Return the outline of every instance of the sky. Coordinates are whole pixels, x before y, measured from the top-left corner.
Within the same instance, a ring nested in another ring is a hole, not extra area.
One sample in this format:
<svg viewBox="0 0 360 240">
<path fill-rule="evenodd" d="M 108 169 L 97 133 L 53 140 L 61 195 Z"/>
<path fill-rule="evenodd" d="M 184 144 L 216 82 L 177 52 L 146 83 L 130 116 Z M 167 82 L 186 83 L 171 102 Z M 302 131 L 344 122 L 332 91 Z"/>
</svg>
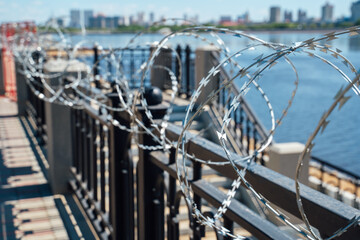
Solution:
<svg viewBox="0 0 360 240">
<path fill-rule="evenodd" d="M 218 20 L 220 15 L 229 15 L 234 18 L 243 13 L 249 11 L 251 21 L 267 21 L 269 17 L 269 10 L 270 6 L 281 6 L 282 16 L 284 10 L 291 10 L 293 13 L 293 18 L 297 20 L 297 10 L 300 8 L 306 10 L 308 17 L 320 18 L 321 14 L 321 6 L 328 2 L 334 6 L 334 17 L 350 16 L 350 10 L 351 4 L 356 0 L 295 0 L 273 0 L 271 1 L 265 0 L 180 0 L 176 1 L 170 0 L 165 1 L 161 0 L 116 0 L 25 0 L 0 0 L 0 22 L 34 20 L 38 23 L 43 23 L 50 17 L 69 16 L 70 9 L 93 9 L 95 13 L 102 13 L 109 16 L 116 15 L 131 15 L 141 11 L 145 12 L 146 18 L 150 12 L 155 12 L 155 20 L 161 16 L 168 17 L 182 17 L 185 13 L 189 16 L 198 15 L 200 22 L 212 20 Z"/>
</svg>

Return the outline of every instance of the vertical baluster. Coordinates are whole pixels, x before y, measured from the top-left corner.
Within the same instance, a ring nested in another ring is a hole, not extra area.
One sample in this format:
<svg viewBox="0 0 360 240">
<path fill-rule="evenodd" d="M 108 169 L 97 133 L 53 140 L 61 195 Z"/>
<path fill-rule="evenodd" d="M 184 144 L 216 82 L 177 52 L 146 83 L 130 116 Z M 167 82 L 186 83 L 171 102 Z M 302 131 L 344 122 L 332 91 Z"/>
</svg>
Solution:
<svg viewBox="0 0 360 240">
<path fill-rule="evenodd" d="M 92 198 L 95 199 L 94 188 L 95 190 L 95 174 L 96 150 L 96 141 L 95 143 L 96 135 L 96 126 L 95 119 L 89 117 L 89 128 L 88 132 L 89 144 L 89 165 L 88 169 L 89 169 L 88 177 L 89 179 L 88 184 L 88 188 L 92 195 Z"/>
<path fill-rule="evenodd" d="M 76 169 L 76 173 L 79 174 L 80 174 L 80 143 L 80 122 L 79 109 L 75 109 L 75 120 L 76 118 L 75 127 L 75 139 L 76 145 L 75 144 L 76 150 L 74 153 L 74 159 L 76 159 L 76 166 L 75 164 Z"/>
<path fill-rule="evenodd" d="M 105 148 L 105 127 L 102 125 L 100 125 L 100 133 L 99 131 L 100 139 L 100 203 L 101 209 L 104 213 L 106 212 L 105 203 Z"/>
<path fill-rule="evenodd" d="M 109 214 L 109 208 L 110 202 L 109 198 L 111 197 L 110 195 L 110 191 L 109 191 L 111 186 L 110 185 L 110 177 L 109 167 L 110 169 L 109 163 L 109 159 L 111 155 L 110 149 L 111 145 L 109 135 L 109 127 L 107 127 L 105 133 L 105 148 L 104 146 L 105 152 L 105 202 L 106 216 L 110 215 Z M 108 220 L 111 222 L 111 219 Z"/>
<path fill-rule="evenodd" d="M 240 129 L 239 138 L 240 144 L 243 145 L 243 126 L 244 118 L 243 113 L 243 109 L 240 105 L 239 110 L 239 117 L 240 115 L 239 124 L 239 131 Z"/>
<path fill-rule="evenodd" d="M 87 114 L 86 113 L 87 131 L 87 139 L 86 143 L 87 155 L 86 163 L 87 167 L 87 174 L 86 178 L 87 186 L 89 191 L 92 191 L 92 177 L 91 173 L 92 169 L 92 153 L 93 149 L 92 144 L 92 118 Z"/>
<path fill-rule="evenodd" d="M 44 137 L 43 120 L 43 107 L 44 101 L 40 99 L 38 99 L 37 113 L 37 119 L 38 129 L 40 141 L 41 146 L 43 143 L 44 145 Z M 39 92 L 42 92 L 42 90 L 40 86 L 39 88 Z"/>
<path fill-rule="evenodd" d="M 92 123 L 94 124 L 93 127 L 94 134 L 93 138 L 94 142 L 94 153 L 93 151 L 94 156 L 92 166 L 93 164 L 93 190 L 94 200 L 98 202 L 99 202 L 98 189 L 98 161 L 100 158 L 100 125 L 98 120 L 96 120 Z"/>
<path fill-rule="evenodd" d="M 319 162 L 320 164 L 320 178 L 321 182 L 320 191 L 324 193 L 325 191 L 324 182 L 325 184 L 325 167 L 323 162 Z"/>
<path fill-rule="evenodd" d="M 73 130 L 73 139 L 75 139 L 74 143 L 73 160 L 73 166 L 75 167 L 76 171 L 76 173 L 78 173 L 79 167 L 78 150 L 79 146 L 78 135 L 78 130 L 79 126 L 78 121 L 78 110 L 74 109 L 72 109 L 72 113 L 73 119 L 72 117 L 73 124 L 72 122 Z"/>
<path fill-rule="evenodd" d="M 246 136 L 247 144 L 247 148 L 246 149 L 248 155 L 250 151 L 250 145 L 251 135 L 250 137 L 251 133 L 251 122 L 249 118 L 247 116 L 246 123 Z"/>
<path fill-rule="evenodd" d="M 125 54 L 124 52 L 120 59 L 119 66 L 120 69 L 118 71 L 122 72 L 125 76 L 126 77 L 127 77 L 126 74 L 125 69 L 127 68 L 124 68 L 124 60 Z M 125 50 L 124 51 L 125 53 Z"/>
<path fill-rule="evenodd" d="M 205 231 L 204 227 L 195 221 L 195 219 L 192 219 L 191 221 L 193 232 L 193 240 L 199 240 L 203 237 L 205 236 Z M 202 175 L 202 164 L 198 162 L 193 162 L 193 181 L 195 181 L 201 179 Z M 201 211 L 201 203 L 202 205 L 201 197 L 195 194 L 194 197 L 194 201 L 198 209 Z"/>
<path fill-rule="evenodd" d="M 107 81 L 109 82 L 113 81 L 111 80 L 112 72 L 112 65 L 111 60 L 108 60 L 107 63 L 107 75 L 106 73 L 107 77 Z"/>
<path fill-rule="evenodd" d="M 45 101 L 41 101 L 41 114 L 42 112 L 41 116 L 42 132 L 42 133 L 45 137 L 47 134 L 45 128 L 46 124 L 45 111 Z"/>
<path fill-rule="evenodd" d="M 141 50 L 141 60 L 140 64 L 142 64 L 146 62 L 147 61 L 145 52 L 146 50 L 147 49 L 143 48 Z M 145 83 L 148 84 L 149 84 L 149 80 L 147 76 L 145 76 Z"/>
<path fill-rule="evenodd" d="M 356 198 L 355 199 L 354 207 L 358 208 L 359 210 L 360 206 L 360 202 L 356 201 L 357 196 L 358 198 L 359 184 L 360 180 L 359 178 L 355 178 L 354 181 L 355 186 L 354 191 L 355 192 L 353 192 Z"/>
<path fill-rule="evenodd" d="M 217 108 L 219 109 L 217 109 L 220 113 L 221 98 L 221 92 L 220 92 L 217 97 L 216 100 L 217 104 Z M 218 82 L 217 86 L 220 86 L 219 84 L 220 84 L 221 81 L 222 83 L 222 77 L 220 77 L 218 78 Z"/>
<path fill-rule="evenodd" d="M 226 95 L 226 101 L 227 109 L 230 109 L 230 104 L 231 104 L 229 100 L 230 98 L 230 94 L 229 90 L 225 90 L 226 92 L 227 97 Z"/>
<path fill-rule="evenodd" d="M 226 90 L 224 87 L 221 91 L 222 93 L 222 104 L 221 102 L 222 110 L 222 114 L 226 113 L 225 112 L 226 97 Z"/>
<path fill-rule="evenodd" d="M 223 226 L 231 232 L 229 233 L 233 233 L 233 228 L 234 226 L 233 221 L 228 218 L 224 216 L 224 219 Z M 232 240 L 233 238 L 229 236 L 224 236 L 224 240 Z"/>
<path fill-rule="evenodd" d="M 40 140 L 42 143 L 41 138 L 42 140 L 42 129 L 40 115 L 40 101 L 43 101 L 36 97 L 35 100 L 35 112 L 36 112 L 35 116 L 35 120 L 37 128 L 36 134 L 37 136 Z M 36 90 L 40 92 L 42 90 L 38 88 L 40 87 L 39 86 L 36 86 Z M 40 82 L 40 80 L 38 77 L 38 81 Z"/>
<path fill-rule="evenodd" d="M 89 129 L 88 124 L 88 115 L 84 110 L 83 113 L 83 133 L 82 140 L 84 145 L 83 146 L 83 181 L 87 186 L 88 182 L 88 173 L 89 165 L 88 163 L 89 159 L 88 155 L 89 151 L 88 144 L 89 146 L 88 129 Z"/>
<path fill-rule="evenodd" d="M 105 163 L 105 170 L 106 174 L 105 177 L 106 177 L 105 181 L 106 185 L 105 189 L 106 189 L 105 193 L 106 205 L 107 215 L 109 218 L 110 223 L 115 226 L 115 224 L 112 220 L 111 215 L 111 211 L 114 209 L 111 209 L 111 200 L 113 192 L 111 191 L 112 185 L 111 187 L 112 183 L 111 178 L 113 177 L 113 173 L 111 172 L 111 168 L 113 167 L 110 163 L 110 159 L 113 153 L 112 153 L 111 149 L 113 145 L 113 142 L 112 142 L 110 137 L 111 133 L 111 126 L 107 128 L 105 145 L 107 150 L 106 152 Z"/>
<path fill-rule="evenodd" d="M 174 239 L 178 239 L 179 222 L 176 218 L 177 213 L 176 212 L 175 206 L 176 190 L 176 179 L 170 176 L 169 177 L 168 195 L 167 198 L 167 208 L 168 206 L 170 212 L 167 216 L 167 238 L 170 240 Z M 175 156 L 176 150 L 177 149 L 173 148 L 170 150 L 169 161 L 169 165 L 175 163 L 176 155 Z"/>
<path fill-rule="evenodd" d="M 265 166 L 265 163 L 264 156 L 263 152 L 259 153 L 258 154 L 258 159 L 260 160 L 260 164 L 263 166 Z"/>
<path fill-rule="evenodd" d="M 237 135 L 238 119 L 239 119 L 238 116 L 238 112 L 236 108 L 233 112 L 233 117 L 234 123 L 233 127 L 234 137 L 236 140 Z"/>
<path fill-rule="evenodd" d="M 176 57 L 175 58 L 175 74 L 177 78 L 179 84 L 180 83 L 181 83 L 179 91 L 180 94 L 182 94 L 184 90 L 183 88 L 184 84 L 181 80 L 180 78 L 179 80 L 180 73 L 180 69 L 182 65 L 182 49 L 180 45 L 177 45 L 176 52 L 180 60 L 180 63 Z"/>
<path fill-rule="evenodd" d="M 84 151 L 84 137 L 83 139 L 84 131 L 83 113 L 83 110 L 79 110 L 79 150 L 78 148 L 79 157 L 78 155 L 79 161 L 79 173 L 81 176 L 82 181 L 84 181 L 84 155 L 83 157 Z"/>
<path fill-rule="evenodd" d="M 99 61 L 98 46 L 95 44 L 93 49 L 94 53 L 94 60 L 93 65 L 94 63 L 93 72 L 93 73 L 95 81 L 95 86 L 96 88 L 100 88 L 100 83 L 99 79 L 100 81 L 99 74 Z"/>
<path fill-rule="evenodd" d="M 135 72 L 134 56 L 134 51 L 133 49 L 129 49 L 130 53 L 130 74 L 131 84 L 132 82 L 131 86 L 134 87 L 135 87 L 135 83 L 136 85 L 135 81 L 134 76 L 133 76 Z"/>
<path fill-rule="evenodd" d="M 191 95 L 190 80 L 190 63 L 191 59 L 190 58 L 191 50 L 189 45 L 187 45 L 185 49 L 185 58 L 186 74 L 186 94 L 188 99 Z"/>
<path fill-rule="evenodd" d="M 254 149 L 252 150 L 256 151 L 257 149 L 258 136 L 255 123 L 253 125 L 253 135 L 252 133 L 253 137 L 253 143 L 254 147 L 253 147 Z M 253 160 L 258 161 L 258 156 L 255 156 L 255 159 Z"/>
</svg>

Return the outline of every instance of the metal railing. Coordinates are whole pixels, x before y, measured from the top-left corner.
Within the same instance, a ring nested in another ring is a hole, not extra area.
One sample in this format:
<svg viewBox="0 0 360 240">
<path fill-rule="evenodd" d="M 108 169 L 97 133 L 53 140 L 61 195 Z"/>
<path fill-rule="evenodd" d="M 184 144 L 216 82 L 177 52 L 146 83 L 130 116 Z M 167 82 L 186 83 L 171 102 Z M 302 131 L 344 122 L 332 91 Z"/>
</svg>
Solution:
<svg viewBox="0 0 360 240">
<path fill-rule="evenodd" d="M 70 183 L 72 189 L 80 200 L 82 205 L 86 211 L 96 230 L 104 240 L 111 236 L 116 236 L 116 239 L 133 239 L 134 235 L 134 199 L 133 176 L 133 163 L 129 156 L 128 152 L 131 136 L 129 132 L 120 130 L 109 123 L 107 118 L 88 106 L 83 109 L 73 110 L 73 128 L 75 149 L 74 154 L 74 163 L 71 169 L 74 179 Z M 125 126 L 130 127 L 130 117 L 124 112 L 122 113 L 112 113 L 113 117 Z"/>
<path fill-rule="evenodd" d="M 135 188 L 133 182 L 133 160 L 129 157 L 130 141 L 131 137 L 128 132 L 109 126 L 108 121 L 89 108 L 82 110 L 75 110 L 75 119 L 76 159 L 72 171 L 76 179 L 72 183 L 73 189 L 77 194 L 99 233 L 105 239 L 110 236 L 116 239 L 134 239 L 134 193 L 137 189 L 137 229 L 139 239 L 163 239 L 166 231 L 168 239 L 179 239 L 179 221 L 178 217 L 180 200 L 183 196 L 176 185 L 176 176 L 175 157 L 173 153 L 169 155 L 161 151 L 154 151 L 139 149 L 139 161 L 136 166 L 136 177 Z M 310 221 L 320 232 L 324 236 L 328 236 L 339 227 L 345 226 L 358 211 L 307 187 L 302 185 L 302 198 L 306 209 L 313 213 L 308 215 Z M 247 171 L 247 178 L 254 188 L 270 201 L 295 216 L 300 217 L 296 204 L 294 182 L 290 179 L 259 165 L 252 165 Z M 291 237 L 271 223 L 252 212 L 245 206 L 233 199 L 233 203 L 225 214 L 227 226 L 231 226 L 235 222 L 245 228 L 254 236 L 260 239 L 291 239 Z M 191 183 L 199 209 L 204 204 L 218 207 L 226 195 L 202 178 L 202 165 L 193 161 Z M 189 135 L 190 140 L 187 144 L 188 153 L 202 159 L 212 159 L 212 161 L 227 161 L 226 155 L 220 146 L 200 137 L 193 137 Z M 204 228 L 191 219 L 190 226 L 193 230 L 193 239 L 201 239 L 205 234 Z M 229 167 L 211 166 L 223 176 L 232 179 L 237 177 L 235 172 Z M 182 130 L 178 127 L 171 125 L 167 128 L 167 137 L 175 142 Z M 352 239 L 360 234 L 360 227 L 348 229 L 340 239 Z M 144 134 L 139 136 L 138 143 L 150 146 L 154 144 L 152 137 Z M 157 112 L 153 115 L 159 119 L 166 112 L 166 107 L 157 106 Z M 115 118 L 123 124 L 130 126 L 130 118 L 127 122 L 120 112 Z M 139 114 L 147 127 L 151 125 L 139 108 Z M 169 208 L 169 214 L 165 217 L 165 208 Z M 243 168 L 246 164 L 239 163 L 239 167 Z M 165 219 L 167 219 L 167 228 L 165 232 Z M 164 175 L 165 171 L 169 175 L 168 179 Z M 324 219 L 332 219 L 324 222 Z"/>
<path fill-rule="evenodd" d="M 112 61 L 105 57 L 110 53 L 110 49 L 106 49 L 100 52 L 96 47 L 93 48 L 94 54 L 86 58 L 89 64 L 94 64 L 93 75 L 105 80 L 109 82 L 113 82 L 116 71 L 120 69 L 122 76 L 129 80 L 129 86 L 132 88 L 136 88 L 140 87 L 140 81 L 143 73 L 140 71 L 142 64 L 146 63 L 152 51 L 152 48 L 134 48 L 124 49 L 120 51 L 114 51 L 114 59 L 119 59 L 120 62 Z M 175 50 L 180 59 L 180 63 L 177 58 L 175 52 L 172 52 L 171 57 L 170 69 L 172 70 L 180 82 L 179 94 L 185 94 L 188 99 L 194 89 L 194 64 L 195 54 L 189 45 L 182 47 L 178 45 Z M 144 79 L 145 86 L 150 86 L 150 73 L 147 73 Z M 99 83 L 96 87 L 100 88 Z M 181 72 L 181 78 L 179 77 Z"/>
<path fill-rule="evenodd" d="M 35 135 L 38 139 L 39 144 L 42 145 L 46 144 L 47 138 L 46 128 L 45 111 L 45 102 L 37 97 L 27 84 L 26 89 L 28 99 L 25 104 L 26 104 L 27 108 L 26 107 L 27 114 L 31 117 L 33 125 L 36 129 Z M 41 93 L 43 93 L 43 88 L 40 81 L 38 81 L 38 85 L 34 85 L 35 90 Z"/>
<path fill-rule="evenodd" d="M 79 199 L 93 225 L 102 239 L 133 239 L 136 231 L 139 239 L 164 239 L 165 233 L 168 239 L 179 239 L 179 212 L 180 202 L 183 197 L 176 183 L 176 171 L 174 150 L 169 154 L 162 151 L 154 151 L 139 149 L 138 154 L 139 160 L 136 165 L 130 149 L 132 135 L 127 130 L 122 130 L 110 124 L 108 116 L 102 115 L 86 103 L 84 109 L 72 110 L 73 119 L 74 161 L 71 171 L 74 177 L 70 182 L 72 189 Z M 306 211 L 311 211 L 308 217 L 313 226 L 318 229 L 323 237 L 330 236 L 334 231 L 348 223 L 359 211 L 307 187 L 302 185 L 302 199 Z M 296 203 L 294 181 L 262 166 L 256 164 L 248 167 L 246 177 L 253 187 L 271 202 L 279 207 L 300 218 Z M 228 211 L 224 214 L 224 223 L 231 231 L 233 224 L 237 223 L 259 239 L 293 239 L 288 233 L 283 231 L 277 226 L 253 212 L 237 200 L 233 200 Z M 205 206 L 210 207 L 218 207 L 226 195 L 213 185 L 202 178 L 203 166 L 196 162 L 192 162 L 189 175 L 193 176 L 190 180 L 197 205 L 200 209 Z M 194 155 L 198 158 L 221 162 L 227 161 L 227 157 L 220 146 L 201 137 L 187 133 L 189 140 L 186 147 L 190 155 Z M 205 228 L 190 218 L 191 235 L 193 239 L 200 239 L 206 235 Z M 234 180 L 237 176 L 230 166 L 223 167 L 212 165 L 213 169 L 223 176 Z M 166 137 L 173 141 L 177 141 L 182 128 L 170 124 L 166 131 Z M 112 118 L 118 120 L 122 125 L 130 127 L 131 120 L 126 112 L 111 113 Z M 356 239 L 360 234 L 360 226 L 355 226 L 343 234 L 339 239 Z M 141 130 L 137 142 L 149 146 L 154 145 L 153 138 L 145 134 Z M 160 104 L 151 109 L 155 119 L 160 119 L 166 111 L 167 107 Z M 148 128 L 151 124 L 143 110 L 139 108 L 136 113 Z M 108 98 L 113 106 L 117 105 L 116 98 Z M 245 167 L 246 163 L 238 163 L 239 168 Z M 210 210 L 207 215 L 213 214 Z"/>
<path fill-rule="evenodd" d="M 234 138 L 234 142 L 240 150 L 242 154 L 250 155 L 259 145 L 263 141 L 268 137 L 268 132 L 254 112 L 250 105 L 242 95 L 239 99 L 239 106 L 230 116 L 232 121 L 230 125 L 229 130 L 230 135 Z M 219 94 L 214 105 L 216 110 L 223 116 L 225 112 L 225 110 L 230 108 L 231 101 L 234 97 L 238 96 L 240 92 L 240 88 L 235 84 L 231 83 L 229 87 L 222 89 Z M 219 83 L 228 81 L 231 79 L 226 70 L 221 66 L 218 78 Z M 264 165 L 264 154 L 261 153 L 256 156 L 256 160 L 262 165 Z M 219 64 L 219 60 L 215 53 L 211 56 L 213 57 L 212 61 L 215 67 Z"/>
<path fill-rule="evenodd" d="M 140 148 L 135 156 L 131 150 L 131 140 L 136 138 L 130 132 L 116 127 L 111 124 L 109 117 L 129 128 L 132 122 L 127 112 L 111 112 L 107 114 L 94 108 L 88 103 L 84 103 L 84 108 L 71 110 L 72 117 L 73 165 L 70 170 L 73 176 L 69 181 L 72 190 L 78 198 L 88 217 L 101 239 L 134 239 L 137 233 L 138 239 L 165 239 L 180 239 L 180 218 L 179 214 L 180 204 L 183 198 L 177 182 L 175 149 L 171 149 L 170 154 L 163 151 L 151 151 Z M 322 237 L 329 237 L 338 229 L 348 224 L 355 215 L 360 215 L 360 211 L 305 186 L 301 186 L 301 195 L 304 207 L 310 222 L 320 233 Z M 300 217 L 296 202 L 294 181 L 263 166 L 256 164 L 249 166 L 245 163 L 238 163 L 239 168 L 247 168 L 246 178 L 258 192 L 272 203 L 296 217 Z M 292 239 L 291 235 L 278 226 L 254 213 L 248 207 L 236 200 L 232 201 L 222 224 L 232 231 L 235 223 L 241 226 L 259 239 Z M 192 161 L 189 166 L 190 183 L 194 193 L 194 200 L 200 210 L 221 206 L 225 194 L 212 184 L 203 178 L 204 168 L 199 162 Z M 241 107 L 233 117 L 235 137 L 250 142 L 250 138 L 254 138 L 254 146 L 266 136 L 266 132 L 244 99 Z M 189 132 L 187 136 L 189 140 L 186 145 L 189 154 L 201 159 L 209 159 L 220 162 L 228 161 L 223 149 L 218 145 L 199 136 L 194 135 Z M 189 218 L 192 239 L 200 239 L 206 235 L 205 227 L 196 222 L 193 218 Z M 229 179 L 237 178 L 236 172 L 229 166 L 210 165 L 210 167 L 219 174 Z M 228 104 L 227 95 L 239 93 L 235 86 L 227 92 L 221 93 L 216 106 L 219 112 Z M 166 130 L 166 137 L 172 141 L 177 141 L 182 129 L 178 127 L 170 123 Z M 360 227 L 356 224 L 337 239 L 357 239 L 360 235 Z M 153 138 L 140 129 L 136 141 L 140 144 L 148 146 L 155 145 Z M 154 119 L 161 119 L 167 110 L 167 105 L 160 104 L 150 108 Z M 151 124 L 143 109 L 137 108 L 136 113 L 145 126 L 151 129 Z M 35 107 L 31 110 L 37 116 L 45 115 L 41 108 Z M 118 106 L 118 99 L 108 96 L 109 105 Z M 36 106 L 35 97 L 29 97 L 30 106 Z M 242 150 L 248 153 L 252 150 L 249 145 Z M 204 215 L 212 216 L 214 212 L 209 209 Z M 42 127 L 46 122 L 39 121 Z M 233 152 L 234 159 L 239 157 Z M 217 239 L 223 239 L 218 234 Z M 138 163 L 134 160 L 138 156 Z M 154 130 L 154 134 L 159 134 Z"/>
</svg>

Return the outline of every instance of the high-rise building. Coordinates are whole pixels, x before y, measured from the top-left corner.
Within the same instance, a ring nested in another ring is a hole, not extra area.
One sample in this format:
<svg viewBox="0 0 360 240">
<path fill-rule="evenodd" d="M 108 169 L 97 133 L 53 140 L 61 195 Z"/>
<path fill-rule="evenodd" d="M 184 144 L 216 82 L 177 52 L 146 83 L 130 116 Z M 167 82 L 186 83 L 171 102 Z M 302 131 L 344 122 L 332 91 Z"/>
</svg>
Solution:
<svg viewBox="0 0 360 240">
<path fill-rule="evenodd" d="M 114 24 L 114 28 L 116 28 L 120 26 L 121 18 L 120 16 L 114 16 L 113 18 Z"/>
<path fill-rule="evenodd" d="M 119 15 L 118 26 L 122 26 L 125 25 L 125 16 L 120 16 Z"/>
<path fill-rule="evenodd" d="M 85 27 L 90 27 L 90 17 L 91 19 L 94 15 L 93 10 L 84 10 L 84 15 L 83 13 L 84 17 L 84 23 Z"/>
<path fill-rule="evenodd" d="M 80 28 L 81 26 L 81 17 L 80 10 L 76 9 L 72 9 L 71 11 L 70 9 L 70 22 L 69 27 L 76 28 Z"/>
<path fill-rule="evenodd" d="M 334 7 L 328 3 L 327 3 L 323 6 L 322 7 L 322 11 L 321 18 L 322 22 L 332 22 L 333 20 L 333 9 Z"/>
<path fill-rule="evenodd" d="M 144 16 L 145 16 L 144 12 L 138 12 L 137 15 L 137 24 L 142 26 L 145 25 Z"/>
<path fill-rule="evenodd" d="M 115 28 L 115 23 L 114 19 L 115 21 L 114 17 L 105 17 L 105 27 L 108 28 Z"/>
<path fill-rule="evenodd" d="M 290 11 L 285 11 L 284 14 L 284 22 L 288 23 L 293 22 L 292 16 L 292 12 Z"/>
<path fill-rule="evenodd" d="M 354 20 L 354 22 L 360 19 L 360 1 L 359 1 L 352 3 L 351 10 L 352 15 L 351 18 L 353 22 Z"/>
<path fill-rule="evenodd" d="M 268 22 L 273 23 L 277 23 L 281 22 L 280 7 L 271 7 L 270 10 L 270 21 Z"/>
<path fill-rule="evenodd" d="M 149 25 L 152 25 L 155 21 L 155 17 L 154 12 L 150 12 L 149 17 Z"/>
<path fill-rule="evenodd" d="M 129 16 L 125 15 L 124 18 L 123 25 L 127 26 L 131 25 L 130 24 L 131 19 L 129 18 L 132 16 Z"/>
<path fill-rule="evenodd" d="M 199 15 L 195 14 L 197 15 L 195 15 L 192 17 L 192 21 L 196 24 L 199 24 Z"/>
<path fill-rule="evenodd" d="M 249 14 L 250 13 L 246 12 L 243 14 L 238 16 L 237 21 L 238 24 L 245 24 L 249 23 Z"/>
<path fill-rule="evenodd" d="M 298 23 L 306 23 L 307 21 L 307 16 L 306 11 L 304 11 L 300 9 L 298 11 Z"/>
<path fill-rule="evenodd" d="M 133 15 L 130 15 L 128 19 L 128 25 L 132 25 L 136 23 L 135 19 Z"/>
</svg>

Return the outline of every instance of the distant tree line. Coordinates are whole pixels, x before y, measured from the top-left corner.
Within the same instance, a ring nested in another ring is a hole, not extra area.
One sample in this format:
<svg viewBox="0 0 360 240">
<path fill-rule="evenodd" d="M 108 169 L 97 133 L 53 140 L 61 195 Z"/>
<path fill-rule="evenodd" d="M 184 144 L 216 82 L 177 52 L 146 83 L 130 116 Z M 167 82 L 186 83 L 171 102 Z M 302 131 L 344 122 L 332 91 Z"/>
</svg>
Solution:
<svg viewBox="0 0 360 240">
<path fill-rule="evenodd" d="M 305 30 L 326 29 L 345 28 L 350 27 L 356 25 L 360 25 L 360 19 L 356 22 L 326 23 L 311 23 L 307 24 L 291 23 L 255 23 L 246 25 L 226 26 L 219 25 L 215 27 L 223 27 L 228 28 L 234 30 Z M 177 31 L 192 27 L 188 25 L 163 25 L 147 27 L 138 25 L 134 25 L 124 26 L 126 25 L 113 29 L 95 28 L 91 28 L 85 29 L 89 32 L 120 33 L 133 33 L 143 31 L 150 33 L 155 33 L 159 32 L 162 28 L 167 28 L 172 31 Z M 74 28 L 64 28 L 64 32 L 75 33 L 80 33 L 82 29 Z M 43 26 L 38 26 L 38 29 L 40 32 L 45 31 L 51 31 L 55 32 L 55 29 L 49 29 Z M 206 26 L 214 26 L 211 24 L 203 24 Z"/>
</svg>

